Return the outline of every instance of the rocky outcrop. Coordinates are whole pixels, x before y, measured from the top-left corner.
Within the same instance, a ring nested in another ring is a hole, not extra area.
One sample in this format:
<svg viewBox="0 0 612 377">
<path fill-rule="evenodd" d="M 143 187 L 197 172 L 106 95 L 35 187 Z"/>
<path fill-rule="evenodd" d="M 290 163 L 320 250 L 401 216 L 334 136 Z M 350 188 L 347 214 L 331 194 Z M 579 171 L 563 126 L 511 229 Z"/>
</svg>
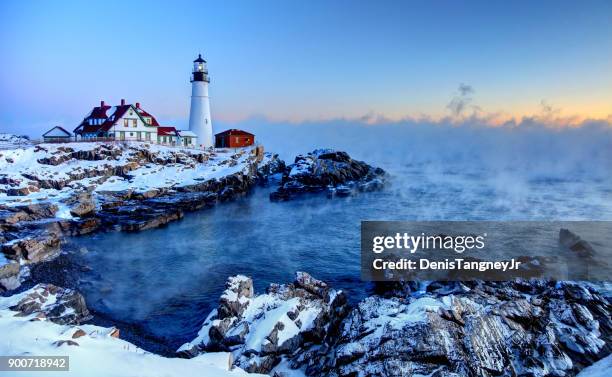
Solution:
<svg viewBox="0 0 612 377">
<path fill-rule="evenodd" d="M 90 192 L 79 192 L 69 199 L 67 204 L 70 206 L 70 214 L 75 217 L 86 217 L 91 216 L 94 214 L 96 207 L 95 202 L 93 196 Z"/>
<path fill-rule="evenodd" d="M 52 203 L 39 203 L 37 204 L 12 206 L 0 205 L 0 226 L 15 224 L 25 221 L 32 221 L 54 217 L 58 209 L 57 205 Z"/>
<path fill-rule="evenodd" d="M 288 200 L 300 194 L 326 191 L 331 196 L 348 196 L 359 191 L 370 191 L 380 189 L 384 183 L 385 172 L 380 168 L 375 168 L 361 161 L 354 160 L 345 152 L 326 149 L 319 149 L 305 155 L 298 155 L 295 159 L 294 163 L 286 168 L 283 174 L 280 187 L 270 195 L 270 199 L 277 201 Z"/>
<path fill-rule="evenodd" d="M 39 284 L 33 288 L 17 303 L 8 308 L 17 312 L 16 316 L 29 316 L 34 315 L 34 320 L 48 320 L 55 323 L 65 325 L 75 325 L 83 323 L 91 318 L 89 311 L 81 294 L 73 290 L 59 287 L 49 284 Z"/>
<path fill-rule="evenodd" d="M 7 151 L 15 159 L 0 161 L 0 192 L 8 193 L 8 197 L 0 207 L 0 252 L 2 256 L 22 264 L 34 263 L 45 260 L 57 254 L 62 237 L 87 234 L 100 230 L 140 231 L 162 226 L 182 218 L 185 212 L 198 210 L 248 193 L 253 187 L 285 166 L 278 156 L 265 153 L 260 147 L 256 155 L 247 149 L 234 153 L 159 147 L 146 144 L 77 143 L 73 144 L 41 144 L 31 148 Z M 11 278 L 3 280 L 3 289 L 14 289 L 20 280 L 15 278 L 15 266 L 10 266 Z M 22 196 L 30 194 L 30 186 L 39 189 L 35 204 L 21 204 L 29 199 Z M 109 190 L 101 190 L 99 186 L 109 182 L 116 182 L 109 185 Z M 161 172 L 154 179 L 147 176 Z M 182 177 L 186 177 L 190 182 L 183 182 Z M 34 166 L 32 156 L 37 156 Z M 166 179 L 168 174 L 174 179 Z"/>
<path fill-rule="evenodd" d="M 59 250 L 60 240 L 57 234 L 40 232 L 35 235 L 29 235 L 24 238 L 19 238 L 5 243 L 1 245 L 0 250 L 7 258 L 28 263 L 35 263 L 49 258 Z"/>
<path fill-rule="evenodd" d="M 439 282 L 426 285 L 409 282 L 386 284 L 378 289 L 386 295 L 372 295 L 360 301 L 349 311 L 343 294 L 305 273 L 298 273 L 294 283 L 286 285 L 271 285 L 266 294 L 254 295 L 251 279 L 243 276 L 231 277 L 216 309 L 209 315 L 196 339 L 180 347 L 179 354 L 189 357 L 205 352 L 221 350 L 231 351 L 235 357 L 235 364 L 249 371 L 264 373 L 279 377 L 285 375 L 280 366 L 297 369 L 310 376 L 408 376 L 412 375 L 445 376 L 572 376 L 585 367 L 610 354 L 612 337 L 611 302 L 591 285 L 567 282 L 561 283 L 539 280 L 504 282 Z"/>
<path fill-rule="evenodd" d="M 312 371 L 314 375 L 347 376 L 377 375 L 390 376 L 411 374 L 445 376 L 507 376 L 520 375 L 543 376 L 573 376 L 579 370 L 609 353 L 612 330 L 610 318 L 611 302 L 588 286 L 575 283 L 531 282 L 519 282 L 477 283 L 436 283 L 423 297 L 402 296 L 385 298 L 378 296 L 371 296 L 360 302 L 343 323 L 342 331 L 334 350 L 333 362 Z"/>
<path fill-rule="evenodd" d="M 272 284 L 265 294 L 254 295 L 252 279 L 242 276 L 231 277 L 226 284 L 226 289 L 220 299 L 218 308 L 209 315 L 195 340 L 182 346 L 178 351 L 182 356 L 192 357 L 202 352 L 217 351 L 232 351 L 235 356 L 234 364 L 250 372 L 263 373 L 270 373 L 273 368 L 284 357 L 291 357 L 296 351 L 309 344 L 324 344 L 337 333 L 340 322 L 347 312 L 346 298 L 343 292 L 332 289 L 325 283 L 316 279 L 306 273 L 298 272 L 293 283 L 284 285 Z"/>
<path fill-rule="evenodd" d="M 20 272 L 20 267 L 19 263 L 15 262 L 9 262 L 5 260 L 0 255 L 0 293 L 17 288 L 20 284 L 19 276 Z"/>
</svg>

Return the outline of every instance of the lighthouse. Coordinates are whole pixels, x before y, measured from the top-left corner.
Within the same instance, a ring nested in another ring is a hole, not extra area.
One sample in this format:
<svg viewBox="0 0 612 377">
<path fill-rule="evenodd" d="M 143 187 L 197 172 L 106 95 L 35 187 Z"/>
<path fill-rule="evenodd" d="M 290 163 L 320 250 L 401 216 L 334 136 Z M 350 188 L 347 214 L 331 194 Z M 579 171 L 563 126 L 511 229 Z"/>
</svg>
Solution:
<svg viewBox="0 0 612 377">
<path fill-rule="evenodd" d="M 210 82 L 206 62 L 199 54 L 197 59 L 194 62 L 194 66 L 191 78 L 192 88 L 191 102 L 189 124 L 189 130 L 193 132 L 197 135 L 197 143 L 205 148 L 213 147 L 213 136 L 208 88 Z"/>
</svg>

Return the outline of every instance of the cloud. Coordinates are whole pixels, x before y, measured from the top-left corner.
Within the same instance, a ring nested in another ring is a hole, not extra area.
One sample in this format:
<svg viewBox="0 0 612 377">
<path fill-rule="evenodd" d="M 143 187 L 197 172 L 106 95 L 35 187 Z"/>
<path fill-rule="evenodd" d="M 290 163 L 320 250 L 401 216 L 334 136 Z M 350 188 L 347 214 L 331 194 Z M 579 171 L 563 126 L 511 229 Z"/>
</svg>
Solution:
<svg viewBox="0 0 612 377">
<path fill-rule="evenodd" d="M 474 105 L 470 106 L 473 101 L 472 95 L 476 92 L 472 86 L 462 83 L 461 83 L 458 88 L 457 92 L 451 100 L 446 107 L 451 111 L 452 116 L 456 117 L 460 117 L 469 106 L 476 112 L 481 110 L 478 106 Z"/>
</svg>

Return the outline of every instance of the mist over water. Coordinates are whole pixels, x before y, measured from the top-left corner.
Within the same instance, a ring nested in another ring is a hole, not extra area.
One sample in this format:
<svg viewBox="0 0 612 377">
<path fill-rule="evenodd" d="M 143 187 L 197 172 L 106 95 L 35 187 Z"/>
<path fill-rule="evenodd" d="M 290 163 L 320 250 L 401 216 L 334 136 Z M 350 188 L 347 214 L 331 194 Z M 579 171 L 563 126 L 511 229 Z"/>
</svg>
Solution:
<svg viewBox="0 0 612 377">
<path fill-rule="evenodd" d="M 405 123 L 400 124 L 364 125 L 336 122 L 307 125 L 260 125 L 255 122 L 243 127 L 254 132 L 267 151 L 276 152 L 290 164 L 295 155 L 325 146 L 345 150 L 352 156 L 388 170 L 390 183 L 384 190 L 340 199 L 328 199 L 323 195 L 316 195 L 289 202 L 271 203 L 267 197 L 276 184 L 254 190 L 251 195 L 191 214 L 167 227 L 138 233 L 107 233 L 73 239 L 74 245 L 88 250 L 79 258 L 93 270 L 81 273 L 79 289 L 85 294 L 89 307 L 115 320 L 140 324 L 146 332 L 177 347 L 195 336 L 204 318 L 216 304 L 228 276 L 240 273 L 252 276 L 260 293 L 270 282 L 290 282 L 296 270 L 303 270 L 350 292 L 353 298 L 363 294 L 366 285 L 359 280 L 359 231 L 362 220 L 612 220 L 612 133 L 610 128 L 596 124 L 576 129 L 550 129 L 541 127 L 495 128 Z"/>
</svg>

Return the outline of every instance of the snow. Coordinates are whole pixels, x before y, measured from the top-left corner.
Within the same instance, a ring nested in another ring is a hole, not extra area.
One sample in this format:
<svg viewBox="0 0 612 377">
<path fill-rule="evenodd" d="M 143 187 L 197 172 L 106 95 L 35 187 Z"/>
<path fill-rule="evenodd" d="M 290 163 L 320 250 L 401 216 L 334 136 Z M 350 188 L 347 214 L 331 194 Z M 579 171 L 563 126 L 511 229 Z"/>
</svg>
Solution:
<svg viewBox="0 0 612 377">
<path fill-rule="evenodd" d="M 295 163 L 290 166 L 291 168 L 289 175 L 291 177 L 292 177 L 309 174 L 312 169 L 313 164 L 313 160 L 304 158 Z"/>
<path fill-rule="evenodd" d="M 197 136 L 194 132 L 187 130 L 178 130 L 180 136 L 185 137 L 197 137 Z"/>
<path fill-rule="evenodd" d="M 44 134 L 43 136 L 48 137 L 63 137 L 70 136 L 70 133 L 61 129 L 57 126 L 55 127 Z"/>
<path fill-rule="evenodd" d="M 0 253 L 0 267 L 9 263 L 9 260 L 5 258 L 4 254 L 2 253 Z"/>
<path fill-rule="evenodd" d="M 229 377 L 251 375 L 238 368 L 230 368 L 232 359 L 230 353 L 213 353 L 203 354 L 191 359 L 167 358 L 146 352 L 126 341 L 110 336 L 112 329 L 91 325 L 70 326 L 56 324 L 46 320 L 33 321 L 34 315 L 19 317 L 9 309 L 32 290 L 9 297 L 0 297 L 0 355 L 23 356 L 27 355 L 48 356 L 69 356 L 70 372 L 45 372 L 45 376 L 71 376 L 86 377 L 90 376 L 111 377 L 144 376 L 176 376 Z M 66 344 L 59 346 L 52 343 L 62 340 L 71 340 L 77 342 L 79 346 Z M 87 334 L 73 340 L 72 335 L 80 328 Z M 47 305 L 55 303 L 51 299 Z"/>
<path fill-rule="evenodd" d="M 217 309 L 213 309 L 209 314 L 205 320 L 196 338 L 192 342 L 186 343 L 177 349 L 177 352 L 187 351 L 196 345 L 208 343 L 210 341 L 209 334 L 210 327 L 216 322 L 211 319 L 217 316 Z"/>
<path fill-rule="evenodd" d="M 576 377 L 607 377 L 612 375 L 612 354 L 611 354 L 588 367 L 582 370 Z"/>
<path fill-rule="evenodd" d="M 357 354 L 365 351 L 367 344 L 376 344 L 380 343 L 382 335 L 389 330 L 401 330 L 407 327 L 411 327 L 427 321 L 429 312 L 436 312 L 441 308 L 450 308 L 451 298 L 447 298 L 440 300 L 430 297 L 420 297 L 411 303 L 406 304 L 396 299 L 382 299 L 375 296 L 370 296 L 359 303 L 359 311 L 364 318 L 364 324 L 365 328 L 359 331 L 368 334 L 358 342 L 348 343 L 339 347 L 337 351 L 339 356 Z M 350 327 L 350 321 L 344 325 Z"/>
<path fill-rule="evenodd" d="M 239 172 L 248 173 L 249 165 L 254 157 L 248 148 L 236 153 L 232 151 L 218 151 L 214 153 L 197 149 L 168 147 L 145 143 L 116 144 L 112 143 L 76 142 L 59 144 L 40 144 L 36 147 L 20 148 L 0 151 L 0 176 L 10 183 L 0 184 L 0 204 L 13 205 L 49 201 L 57 204 L 60 208 L 58 217 L 70 218 L 68 207 L 62 207 L 62 202 L 73 194 L 74 190 L 94 186 L 95 192 L 119 192 L 129 190 L 144 192 L 161 188 L 170 189 L 199 183 L 213 179 L 219 179 Z M 67 155 L 66 147 L 76 151 L 91 151 L 103 146 L 122 151 L 117 157 L 94 161 L 69 159 L 57 165 L 42 164 L 38 162 L 41 158 L 61 157 Z M 131 163 L 139 153 L 145 149 L 160 158 L 180 162 L 163 164 L 150 163 L 141 165 L 129 172 L 127 178 L 113 175 L 108 176 L 108 172 Z M 40 188 L 37 181 L 57 182 L 66 186 L 62 189 Z M 29 187 L 30 191 L 25 195 L 7 195 L 7 189 L 24 189 Z M 200 163 L 192 156 L 205 155 L 207 161 Z M 83 176 L 87 178 L 76 179 Z"/>
<path fill-rule="evenodd" d="M 285 377 L 306 377 L 305 370 L 301 369 L 291 369 L 291 362 L 285 358 L 283 358 L 276 367 L 274 367 L 270 374 L 271 376 L 277 375 Z"/>
<path fill-rule="evenodd" d="M 0 133 L 0 150 L 9 149 L 20 148 L 18 147 L 26 146 L 30 144 L 30 140 L 26 137 L 7 133 Z"/>
<path fill-rule="evenodd" d="M 277 330 L 277 344 L 279 348 L 287 341 L 293 338 L 302 332 L 313 328 L 314 322 L 323 308 L 316 305 L 308 305 L 304 306 L 299 297 L 292 298 L 285 300 L 279 295 L 272 293 L 257 295 L 252 298 L 240 297 L 240 302 L 246 305 L 240 318 L 234 318 L 229 325 L 230 329 L 225 336 L 239 335 L 243 330 L 241 323 L 247 324 L 249 331 L 246 335 L 244 349 L 250 351 L 261 352 L 263 346 L 270 342 L 267 338 L 277 325 L 282 322 L 283 328 Z M 215 319 L 217 311 L 213 310 L 205 320 L 196 338 L 190 342 L 182 345 L 177 351 L 185 351 L 202 344 L 206 344 L 210 341 L 209 334 L 210 328 L 214 325 L 218 325 L 220 321 Z M 236 293 L 232 291 L 232 285 L 237 284 L 240 278 L 247 278 L 239 276 L 230 281 L 230 286 L 221 296 L 230 301 L 238 300 Z M 298 316 L 295 321 L 288 317 L 288 312 L 297 312 Z M 299 319 L 300 327 L 295 324 Z"/>
<path fill-rule="evenodd" d="M 284 326 L 283 330 L 278 330 L 278 345 L 280 346 L 286 341 L 299 333 L 301 331 L 292 320 L 287 316 L 287 312 L 295 310 L 299 303 L 299 298 L 294 298 L 282 303 L 273 309 L 265 311 L 263 316 L 259 320 L 249 316 L 245 316 L 247 321 L 254 324 L 249 328 L 254 328 L 254 331 L 250 331 L 245 341 L 245 348 L 248 350 L 261 351 L 261 347 L 268 341 L 266 338 L 273 330 L 277 323 L 281 322 Z M 271 304 L 270 300 L 264 295 L 255 298 L 263 301 L 259 307 Z M 254 306 L 258 306 L 255 302 Z"/>
</svg>

